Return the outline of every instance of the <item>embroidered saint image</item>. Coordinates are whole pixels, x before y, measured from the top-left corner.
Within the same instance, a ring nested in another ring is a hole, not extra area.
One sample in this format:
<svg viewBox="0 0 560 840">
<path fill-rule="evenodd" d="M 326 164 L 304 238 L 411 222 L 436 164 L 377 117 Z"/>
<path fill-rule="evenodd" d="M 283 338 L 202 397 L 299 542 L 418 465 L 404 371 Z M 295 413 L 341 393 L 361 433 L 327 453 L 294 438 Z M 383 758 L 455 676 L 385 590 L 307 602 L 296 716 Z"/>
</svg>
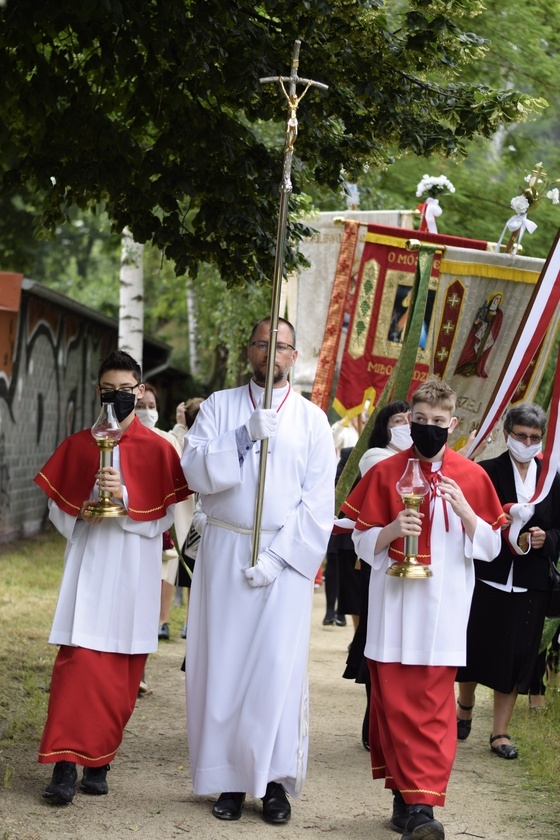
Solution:
<svg viewBox="0 0 560 840">
<path fill-rule="evenodd" d="M 485 367 L 492 348 L 496 342 L 502 325 L 503 317 L 501 306 L 503 299 L 503 292 L 493 291 L 478 311 L 457 364 L 455 373 L 464 376 L 475 376 L 483 378 L 488 377 Z"/>
</svg>

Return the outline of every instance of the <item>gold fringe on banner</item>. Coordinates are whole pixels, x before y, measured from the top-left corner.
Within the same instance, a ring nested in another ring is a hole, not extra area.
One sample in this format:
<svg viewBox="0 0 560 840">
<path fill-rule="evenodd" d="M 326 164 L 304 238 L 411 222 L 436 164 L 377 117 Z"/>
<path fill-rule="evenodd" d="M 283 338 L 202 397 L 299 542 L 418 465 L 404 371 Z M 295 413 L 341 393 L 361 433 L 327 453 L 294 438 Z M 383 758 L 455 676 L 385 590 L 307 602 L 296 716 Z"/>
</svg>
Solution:
<svg viewBox="0 0 560 840">
<path fill-rule="evenodd" d="M 345 219 L 340 249 L 324 334 L 310 400 L 326 412 L 328 411 L 334 378 L 339 344 L 342 331 L 346 300 L 349 292 L 360 225 L 359 221 Z"/>
</svg>

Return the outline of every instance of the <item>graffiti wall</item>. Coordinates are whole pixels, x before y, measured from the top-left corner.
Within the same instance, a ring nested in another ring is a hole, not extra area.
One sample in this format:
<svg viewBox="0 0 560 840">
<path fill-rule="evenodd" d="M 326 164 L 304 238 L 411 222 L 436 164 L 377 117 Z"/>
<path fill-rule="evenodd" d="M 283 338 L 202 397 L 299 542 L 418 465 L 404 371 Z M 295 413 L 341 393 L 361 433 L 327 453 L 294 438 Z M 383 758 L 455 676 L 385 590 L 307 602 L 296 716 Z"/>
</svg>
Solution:
<svg viewBox="0 0 560 840">
<path fill-rule="evenodd" d="M 45 495 L 33 483 L 32 478 L 65 436 L 93 424 L 98 409 L 95 387 L 99 362 L 116 346 L 117 330 L 111 320 L 81 307 L 41 286 L 24 280 L 20 275 L 0 273 L 0 542 L 39 531 L 46 517 Z M 68 464 L 69 471 L 80 466 Z"/>
</svg>

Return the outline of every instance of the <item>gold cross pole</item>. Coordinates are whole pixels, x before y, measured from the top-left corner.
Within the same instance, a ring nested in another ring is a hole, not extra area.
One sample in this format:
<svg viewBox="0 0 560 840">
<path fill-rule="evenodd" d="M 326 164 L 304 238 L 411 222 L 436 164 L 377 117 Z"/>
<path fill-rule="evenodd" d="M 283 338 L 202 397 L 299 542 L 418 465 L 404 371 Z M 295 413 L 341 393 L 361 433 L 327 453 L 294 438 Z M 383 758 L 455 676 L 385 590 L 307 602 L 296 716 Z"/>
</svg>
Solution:
<svg viewBox="0 0 560 840">
<path fill-rule="evenodd" d="M 290 76 L 267 77 L 260 79 L 261 84 L 274 82 L 279 84 L 288 104 L 288 117 L 286 125 L 282 181 L 280 187 L 280 199 L 271 306 L 269 343 L 263 407 L 269 409 L 272 403 L 272 397 L 282 278 L 284 266 L 289 195 L 292 193 L 291 171 L 294 146 L 298 131 L 297 108 L 310 87 L 314 86 L 327 91 L 328 85 L 298 76 L 299 56 L 301 41 L 296 40 L 294 44 Z M 259 549 L 268 447 L 268 440 L 266 437 L 261 443 L 258 481 L 253 529 L 253 536 L 251 565 L 255 565 L 259 553 Z M 297 86 L 302 84 L 306 86 L 301 94 L 297 96 Z"/>
</svg>

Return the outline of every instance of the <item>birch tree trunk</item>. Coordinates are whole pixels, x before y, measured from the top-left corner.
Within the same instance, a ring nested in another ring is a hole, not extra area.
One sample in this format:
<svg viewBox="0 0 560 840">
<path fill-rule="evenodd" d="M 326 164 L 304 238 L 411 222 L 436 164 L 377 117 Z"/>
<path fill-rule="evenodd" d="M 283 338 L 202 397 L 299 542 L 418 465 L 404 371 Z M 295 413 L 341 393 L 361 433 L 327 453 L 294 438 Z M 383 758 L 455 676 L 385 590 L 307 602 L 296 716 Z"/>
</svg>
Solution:
<svg viewBox="0 0 560 840">
<path fill-rule="evenodd" d="M 143 245 L 135 242 L 129 230 L 125 227 L 122 236 L 120 283 L 119 320 L 119 332 L 118 343 L 119 349 L 126 351 L 142 366 L 143 358 L 144 297 L 143 278 Z"/>
<path fill-rule="evenodd" d="M 186 285 L 186 299 L 187 309 L 188 331 L 189 361 L 190 372 L 195 377 L 199 376 L 200 367 L 197 346 L 197 332 L 196 309 L 192 280 L 188 279 Z"/>
</svg>

